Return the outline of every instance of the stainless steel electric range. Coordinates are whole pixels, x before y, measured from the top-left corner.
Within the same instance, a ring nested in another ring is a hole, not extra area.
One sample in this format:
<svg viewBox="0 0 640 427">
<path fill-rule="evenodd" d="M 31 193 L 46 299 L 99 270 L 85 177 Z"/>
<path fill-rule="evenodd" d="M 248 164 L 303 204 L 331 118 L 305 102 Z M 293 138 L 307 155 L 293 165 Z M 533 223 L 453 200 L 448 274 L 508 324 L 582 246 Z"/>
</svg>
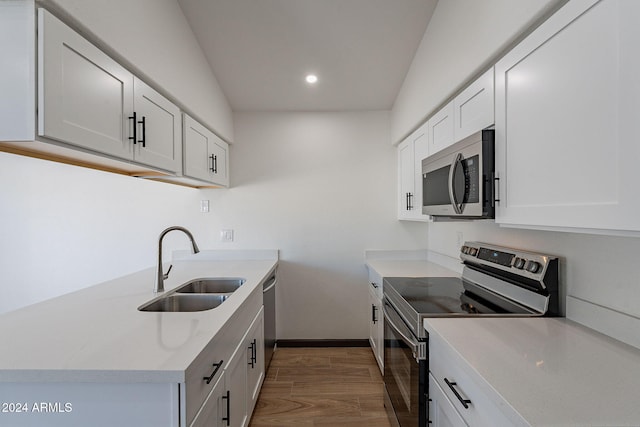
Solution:
<svg viewBox="0 0 640 427">
<path fill-rule="evenodd" d="M 435 317 L 512 316 L 559 316 L 558 279 L 558 257 L 476 242 L 466 242 L 461 248 L 460 257 L 464 265 L 462 277 L 384 278 L 383 288 L 384 300 L 384 357 L 385 404 L 391 420 L 401 427 L 426 427 L 428 423 L 428 335 L 423 326 L 424 318 Z"/>
</svg>

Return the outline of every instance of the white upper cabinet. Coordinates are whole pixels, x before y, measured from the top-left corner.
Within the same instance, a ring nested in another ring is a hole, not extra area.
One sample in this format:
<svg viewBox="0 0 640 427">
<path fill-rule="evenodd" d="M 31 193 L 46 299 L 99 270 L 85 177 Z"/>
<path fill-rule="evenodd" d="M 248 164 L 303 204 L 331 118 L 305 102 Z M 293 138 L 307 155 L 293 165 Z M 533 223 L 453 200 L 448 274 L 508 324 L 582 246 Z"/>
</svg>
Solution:
<svg viewBox="0 0 640 427">
<path fill-rule="evenodd" d="M 454 117 L 454 141 L 459 141 L 476 132 L 491 126 L 494 124 L 494 68 L 492 67 L 459 94 L 453 101 Z"/>
<path fill-rule="evenodd" d="M 39 8 L 38 53 L 38 101 L 39 107 L 38 135 L 121 158 L 131 158 L 133 154 L 132 145 L 128 139 L 130 127 L 128 118 L 133 112 L 133 75 L 100 50 L 45 10 Z"/>
<path fill-rule="evenodd" d="M 433 154 L 474 133 L 494 125 L 494 71 L 493 67 L 468 86 L 448 104 L 432 116 L 427 123 L 429 154 Z"/>
<path fill-rule="evenodd" d="M 184 132 L 183 141 L 184 145 L 183 149 L 184 161 L 184 176 L 214 184 L 224 186 L 229 186 L 228 168 L 229 168 L 228 144 L 204 126 L 186 114 L 184 114 Z"/>
<path fill-rule="evenodd" d="M 38 135 L 119 158 L 172 172 L 179 172 L 181 168 L 181 118 L 179 108 L 139 79 L 47 11 L 39 9 L 38 55 L 39 94 Z"/>
<path fill-rule="evenodd" d="M 428 150 L 429 154 L 433 154 L 449 146 L 455 142 L 454 135 L 454 103 L 450 101 L 447 105 L 432 116 L 427 123 L 428 135 Z"/>
<path fill-rule="evenodd" d="M 137 141 L 134 145 L 134 159 L 138 162 L 178 173 L 182 168 L 182 119 L 180 109 L 166 98 L 137 78 L 134 78 L 134 107 L 136 126 L 136 137 Z"/>
<path fill-rule="evenodd" d="M 499 179 L 499 200 L 495 221 L 502 224 L 530 227 L 628 231 L 640 232 L 640 200 L 637 196 L 637 167 L 640 154 L 636 125 L 640 122 L 640 56 L 637 51 L 640 44 L 640 2 L 633 0 L 575 0 L 569 2 L 496 64 L 496 166 Z"/>
<path fill-rule="evenodd" d="M 428 156 L 427 128 L 426 123 L 413 133 L 398 145 L 398 214 L 398 219 L 403 220 L 408 220 L 427 221 L 430 216 L 422 214 L 422 180 L 421 165 L 422 159 Z"/>
<path fill-rule="evenodd" d="M 206 152 L 195 161 L 193 155 L 198 143 L 183 143 L 183 121 L 180 107 L 136 76 L 47 10 L 36 7 L 34 0 L 5 0 L 0 2 L 0 100 L 0 150 L 95 168 L 199 187 L 205 185 L 228 186 L 228 144 L 207 130 Z M 182 153 L 185 146 L 191 147 L 192 158 L 185 162 Z M 198 177 L 197 168 L 206 171 Z M 188 172 L 183 172 L 186 163 Z"/>
</svg>

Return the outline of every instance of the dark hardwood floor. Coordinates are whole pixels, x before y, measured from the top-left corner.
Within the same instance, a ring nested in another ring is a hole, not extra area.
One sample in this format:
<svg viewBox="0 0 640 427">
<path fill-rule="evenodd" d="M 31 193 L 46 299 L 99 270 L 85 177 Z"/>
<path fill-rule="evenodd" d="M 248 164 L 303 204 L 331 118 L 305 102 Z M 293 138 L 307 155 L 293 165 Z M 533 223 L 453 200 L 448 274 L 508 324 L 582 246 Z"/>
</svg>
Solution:
<svg viewBox="0 0 640 427">
<path fill-rule="evenodd" d="M 381 374 L 370 348 L 279 348 L 275 353 L 265 379 L 264 384 L 251 420 L 250 427 L 276 426 L 330 426 L 334 427 L 349 426 L 390 427 L 383 404 L 383 386 Z"/>
</svg>

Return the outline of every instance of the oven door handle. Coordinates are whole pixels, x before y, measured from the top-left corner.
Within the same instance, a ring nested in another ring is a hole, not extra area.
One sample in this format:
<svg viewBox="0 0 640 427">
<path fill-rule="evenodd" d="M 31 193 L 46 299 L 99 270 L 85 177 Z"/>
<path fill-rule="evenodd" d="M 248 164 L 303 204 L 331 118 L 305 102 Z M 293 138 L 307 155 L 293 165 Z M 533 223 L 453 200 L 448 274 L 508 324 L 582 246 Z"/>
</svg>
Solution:
<svg viewBox="0 0 640 427">
<path fill-rule="evenodd" d="M 385 321 L 389 323 L 393 330 L 402 338 L 406 345 L 408 345 L 412 350 L 414 357 L 418 358 L 419 353 L 419 349 L 420 343 L 413 340 L 404 333 L 402 331 L 397 324 L 392 321 L 392 317 L 398 317 L 390 312 L 386 308 L 388 304 L 386 301 L 383 307 L 383 310 Z"/>
</svg>

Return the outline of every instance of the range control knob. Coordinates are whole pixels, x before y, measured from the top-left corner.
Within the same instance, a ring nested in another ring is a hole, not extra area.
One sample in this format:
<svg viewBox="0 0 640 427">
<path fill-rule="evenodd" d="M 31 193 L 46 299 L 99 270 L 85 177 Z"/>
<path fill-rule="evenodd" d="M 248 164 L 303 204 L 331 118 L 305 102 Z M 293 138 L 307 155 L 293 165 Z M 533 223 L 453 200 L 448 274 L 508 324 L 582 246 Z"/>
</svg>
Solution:
<svg viewBox="0 0 640 427">
<path fill-rule="evenodd" d="M 465 254 L 467 254 L 469 251 L 469 247 L 468 247 L 465 245 L 461 247 L 461 252 Z"/>
<path fill-rule="evenodd" d="M 517 257 L 519 258 L 516 258 L 514 263 L 514 267 L 518 269 L 523 269 L 525 265 L 525 259 L 521 258 Z"/>
<path fill-rule="evenodd" d="M 471 247 L 470 246 L 468 253 L 472 256 L 476 256 L 478 251 L 477 248 Z"/>
<path fill-rule="evenodd" d="M 533 261 L 528 261 L 525 268 L 528 272 L 535 273 L 540 269 L 540 263 Z"/>
</svg>

